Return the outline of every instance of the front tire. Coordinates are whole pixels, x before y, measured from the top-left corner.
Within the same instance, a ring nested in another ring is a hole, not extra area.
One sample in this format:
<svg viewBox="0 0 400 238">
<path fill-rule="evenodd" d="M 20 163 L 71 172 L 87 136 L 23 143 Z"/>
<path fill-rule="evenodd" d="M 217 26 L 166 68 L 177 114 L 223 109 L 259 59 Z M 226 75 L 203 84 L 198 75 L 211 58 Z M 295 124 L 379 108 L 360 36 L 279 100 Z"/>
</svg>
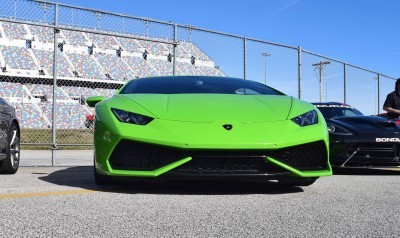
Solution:
<svg viewBox="0 0 400 238">
<path fill-rule="evenodd" d="M 9 131 L 8 132 L 8 144 L 6 150 L 6 158 L 3 162 L 0 167 L 0 173 L 5 174 L 15 174 L 17 171 L 19 167 L 20 157 L 20 131 L 16 122 L 13 122 L 10 127 Z"/>
</svg>

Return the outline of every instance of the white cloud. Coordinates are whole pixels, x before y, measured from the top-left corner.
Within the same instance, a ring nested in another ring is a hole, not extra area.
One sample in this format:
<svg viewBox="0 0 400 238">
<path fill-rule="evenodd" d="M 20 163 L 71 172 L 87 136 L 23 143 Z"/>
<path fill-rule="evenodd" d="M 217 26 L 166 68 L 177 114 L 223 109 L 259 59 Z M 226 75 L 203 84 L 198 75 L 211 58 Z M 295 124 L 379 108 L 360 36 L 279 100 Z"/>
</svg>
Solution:
<svg viewBox="0 0 400 238">
<path fill-rule="evenodd" d="M 271 14 L 271 16 L 275 16 L 282 13 L 283 12 L 294 6 L 299 2 L 301 1 L 299 0 L 294 0 L 290 2 L 279 9 Z"/>
</svg>

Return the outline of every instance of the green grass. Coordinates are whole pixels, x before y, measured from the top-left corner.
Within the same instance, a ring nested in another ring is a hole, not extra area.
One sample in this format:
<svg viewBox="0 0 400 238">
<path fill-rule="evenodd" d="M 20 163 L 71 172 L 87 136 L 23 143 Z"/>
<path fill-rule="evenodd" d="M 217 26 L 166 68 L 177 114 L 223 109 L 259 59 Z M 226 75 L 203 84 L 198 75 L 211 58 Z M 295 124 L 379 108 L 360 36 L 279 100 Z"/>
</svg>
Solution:
<svg viewBox="0 0 400 238">
<path fill-rule="evenodd" d="M 58 146 L 58 149 L 93 149 L 93 130 L 89 129 L 56 129 L 56 142 Z M 51 149 L 51 145 L 42 145 L 45 144 L 52 144 L 52 129 L 27 129 L 21 128 L 21 149 L 46 150 Z M 36 145 L 24 145 L 24 143 L 34 144 Z M 62 146 L 62 144 L 67 144 L 73 146 Z M 86 146 L 80 146 L 84 144 Z"/>
</svg>

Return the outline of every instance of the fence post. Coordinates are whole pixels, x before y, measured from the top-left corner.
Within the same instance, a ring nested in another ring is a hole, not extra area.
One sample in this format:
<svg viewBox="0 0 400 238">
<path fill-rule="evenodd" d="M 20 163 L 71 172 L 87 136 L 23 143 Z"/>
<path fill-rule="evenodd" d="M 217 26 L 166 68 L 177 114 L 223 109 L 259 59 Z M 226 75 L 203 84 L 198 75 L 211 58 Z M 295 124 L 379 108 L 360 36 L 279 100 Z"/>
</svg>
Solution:
<svg viewBox="0 0 400 238">
<path fill-rule="evenodd" d="M 301 59 L 302 53 L 301 46 L 298 46 L 298 98 L 301 99 L 301 87 L 302 71 L 302 57 Z"/>
<path fill-rule="evenodd" d="M 347 83 L 346 79 L 347 81 L 346 76 L 346 63 L 343 63 L 344 76 L 343 80 L 344 79 L 343 81 L 344 85 L 343 84 L 344 88 L 344 95 L 343 102 L 346 103 L 346 83 Z"/>
<path fill-rule="evenodd" d="M 51 157 L 52 161 L 52 166 L 56 165 L 55 164 L 55 160 L 54 155 L 56 149 L 57 151 L 56 130 L 56 100 L 57 78 L 57 62 L 58 40 L 58 35 L 59 31 L 58 26 L 58 3 L 56 3 L 55 8 L 55 17 L 54 21 L 56 28 L 54 28 L 54 42 L 53 63 L 53 82 L 52 103 L 52 153 Z"/>
<path fill-rule="evenodd" d="M 177 49 L 176 51 L 177 45 L 177 23 L 175 23 L 174 26 L 174 36 L 173 53 L 173 74 L 175 77 L 176 73 L 176 55 Z"/>
<path fill-rule="evenodd" d="M 243 44 L 244 50 L 243 48 L 244 58 L 244 79 L 247 79 L 247 40 L 245 36 L 244 36 L 243 40 Z"/>
</svg>

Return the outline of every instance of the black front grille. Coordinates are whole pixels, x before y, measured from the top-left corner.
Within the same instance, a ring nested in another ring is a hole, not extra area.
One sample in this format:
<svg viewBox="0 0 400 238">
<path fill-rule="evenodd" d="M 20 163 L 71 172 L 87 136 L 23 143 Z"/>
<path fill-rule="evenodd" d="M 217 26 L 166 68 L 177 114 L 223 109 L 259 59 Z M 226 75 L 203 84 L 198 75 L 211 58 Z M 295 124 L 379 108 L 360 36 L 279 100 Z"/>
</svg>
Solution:
<svg viewBox="0 0 400 238">
<path fill-rule="evenodd" d="M 181 151 L 167 147 L 160 146 L 144 143 L 125 140 L 122 140 L 116 147 L 111 155 L 109 160 L 111 167 L 115 169 L 136 170 L 142 170 L 149 171 L 154 170 L 179 160 L 185 157 L 185 156 Z"/>
<path fill-rule="evenodd" d="M 212 156 L 193 156 L 191 161 L 188 162 L 177 168 L 175 171 L 182 173 L 209 174 L 270 174 L 275 173 L 286 172 L 286 171 L 278 167 L 271 164 L 266 161 L 264 156 L 250 157 L 252 156 L 241 156 L 237 157 L 227 156 L 221 156 L 216 155 Z"/>
<path fill-rule="evenodd" d="M 325 144 L 323 141 L 316 142 L 295 146 L 279 149 L 275 151 L 271 151 L 268 155 L 275 159 L 276 159 L 283 163 L 300 170 L 318 170 L 327 168 L 327 152 Z"/>
<path fill-rule="evenodd" d="M 345 165 L 348 166 L 360 167 L 381 166 L 383 167 L 388 166 L 400 166 L 400 145 L 397 143 L 359 143 L 361 144 L 341 145 L 334 145 L 332 148 L 339 152 L 332 155 L 333 164 L 337 165 L 337 164 L 341 165 L 349 158 Z"/>
<path fill-rule="evenodd" d="M 243 174 L 259 174 L 285 172 L 284 170 L 266 160 L 266 157 L 271 157 L 283 163 L 300 170 L 318 170 L 327 168 L 327 154 L 325 145 L 323 141 L 317 142 L 275 150 L 197 150 L 189 150 L 179 149 L 139 142 L 123 140 L 117 145 L 112 154 L 109 161 L 113 169 L 139 170 L 143 170 L 147 171 L 154 170 L 187 157 L 191 157 L 192 160 L 176 168 L 174 171 L 196 173 L 221 174 L 230 174 L 234 173 Z"/>
</svg>

